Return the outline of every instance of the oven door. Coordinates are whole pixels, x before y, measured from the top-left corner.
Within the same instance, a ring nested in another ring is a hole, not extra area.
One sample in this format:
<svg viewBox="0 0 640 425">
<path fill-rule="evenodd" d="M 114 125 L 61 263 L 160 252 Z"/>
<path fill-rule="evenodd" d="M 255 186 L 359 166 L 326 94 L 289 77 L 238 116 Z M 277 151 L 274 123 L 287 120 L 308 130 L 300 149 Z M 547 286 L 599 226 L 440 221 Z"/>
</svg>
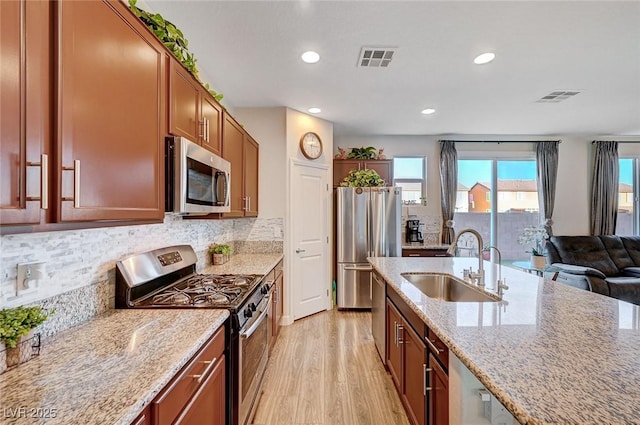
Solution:
<svg viewBox="0 0 640 425">
<path fill-rule="evenodd" d="M 246 323 L 244 327 L 240 330 L 239 341 L 239 381 L 238 385 L 239 397 L 239 420 L 238 425 L 242 425 L 246 424 L 254 405 L 261 383 L 267 363 L 268 355 L 268 329 L 269 323 L 267 319 L 269 306 L 269 296 L 265 296 L 262 300 L 256 310 L 254 319 Z"/>
</svg>

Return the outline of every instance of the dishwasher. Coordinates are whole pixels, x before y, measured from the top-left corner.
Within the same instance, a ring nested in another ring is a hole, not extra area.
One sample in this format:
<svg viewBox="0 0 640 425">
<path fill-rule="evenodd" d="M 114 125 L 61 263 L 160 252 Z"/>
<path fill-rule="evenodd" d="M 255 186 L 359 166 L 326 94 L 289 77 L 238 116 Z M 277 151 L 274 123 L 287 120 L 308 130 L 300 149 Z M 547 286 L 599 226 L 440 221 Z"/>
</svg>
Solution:
<svg viewBox="0 0 640 425">
<path fill-rule="evenodd" d="M 372 333 L 376 348 L 384 364 L 385 363 L 386 347 L 385 339 L 386 323 L 385 317 L 386 317 L 385 299 L 386 295 L 386 282 L 375 271 L 371 273 L 372 277 Z"/>
</svg>

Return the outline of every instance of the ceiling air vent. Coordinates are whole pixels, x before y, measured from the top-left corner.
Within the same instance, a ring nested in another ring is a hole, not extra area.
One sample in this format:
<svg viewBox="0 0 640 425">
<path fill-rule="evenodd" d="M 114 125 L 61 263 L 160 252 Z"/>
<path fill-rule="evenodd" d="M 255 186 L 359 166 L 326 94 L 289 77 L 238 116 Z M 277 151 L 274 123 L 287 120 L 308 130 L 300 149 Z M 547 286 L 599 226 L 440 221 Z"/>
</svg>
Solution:
<svg viewBox="0 0 640 425">
<path fill-rule="evenodd" d="M 393 47 L 362 47 L 360 53 L 357 66 L 360 67 L 369 67 L 373 68 L 384 67 L 388 67 L 392 59 L 397 48 Z"/>
<path fill-rule="evenodd" d="M 537 100 L 536 102 L 541 103 L 557 103 L 563 101 L 572 97 L 582 92 L 578 90 L 555 90 L 550 93 Z"/>
</svg>

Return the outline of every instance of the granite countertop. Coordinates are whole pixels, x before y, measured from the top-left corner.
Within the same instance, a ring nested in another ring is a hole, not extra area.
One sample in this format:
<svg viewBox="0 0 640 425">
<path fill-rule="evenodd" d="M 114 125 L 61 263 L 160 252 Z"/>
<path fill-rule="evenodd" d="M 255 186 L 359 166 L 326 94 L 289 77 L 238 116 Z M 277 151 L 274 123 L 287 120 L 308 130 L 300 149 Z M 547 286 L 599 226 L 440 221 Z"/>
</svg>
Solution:
<svg viewBox="0 0 640 425">
<path fill-rule="evenodd" d="M 0 376 L 0 424 L 129 424 L 224 322 L 229 314 L 227 310 L 203 309 L 141 309 L 137 310 L 113 310 L 83 325 L 62 332 L 50 338 L 43 339 L 40 355 Z"/>
<path fill-rule="evenodd" d="M 427 297 L 400 274 L 404 272 L 444 272 L 460 277 L 464 268 L 478 266 L 478 259 L 445 257 L 427 258 L 369 258 L 371 264 L 454 353 L 471 371 L 522 424 L 640 424 L 640 306 L 574 288 L 504 266 L 501 273 L 509 287 L 500 303 L 447 302 Z M 497 266 L 485 261 L 487 287 L 491 288 L 497 272 Z"/>
<path fill-rule="evenodd" d="M 212 265 L 208 266 L 199 273 L 205 274 L 255 274 L 264 275 L 270 272 L 278 263 L 283 257 L 283 253 L 274 253 L 270 254 L 234 254 L 227 263 L 220 265 Z"/>
<path fill-rule="evenodd" d="M 430 250 L 428 249 L 435 250 L 446 250 L 451 246 L 447 244 L 430 244 L 410 243 L 406 243 L 402 245 L 402 249 L 419 249 Z"/>
</svg>

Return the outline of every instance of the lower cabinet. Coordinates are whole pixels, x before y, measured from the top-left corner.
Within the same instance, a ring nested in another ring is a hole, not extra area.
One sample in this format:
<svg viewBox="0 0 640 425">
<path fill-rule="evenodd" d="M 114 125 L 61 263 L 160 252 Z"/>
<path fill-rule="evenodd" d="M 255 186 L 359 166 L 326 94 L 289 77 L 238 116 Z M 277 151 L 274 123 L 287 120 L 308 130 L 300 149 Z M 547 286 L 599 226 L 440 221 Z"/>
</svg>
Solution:
<svg viewBox="0 0 640 425">
<path fill-rule="evenodd" d="M 151 403 L 151 422 L 141 422 L 141 424 L 149 423 L 156 425 L 180 424 L 185 425 L 222 425 L 226 423 L 226 364 L 224 352 L 225 346 L 225 329 L 223 325 L 203 347 L 181 370 Z"/>
<path fill-rule="evenodd" d="M 283 314 L 283 260 L 281 260 L 275 268 L 267 275 L 269 280 L 273 280 L 271 295 L 271 303 L 269 313 L 269 349 L 272 349 L 278 336 L 280 328 L 280 320 Z"/>
<path fill-rule="evenodd" d="M 411 327 L 391 301 L 387 299 L 388 324 L 394 334 L 389 334 L 390 338 L 388 346 L 387 365 L 397 389 L 410 421 L 414 425 L 426 425 L 426 346 L 419 335 Z"/>
<path fill-rule="evenodd" d="M 449 425 L 448 348 L 425 324 L 392 287 L 388 285 L 386 305 L 386 337 L 387 343 L 386 366 L 397 389 L 411 425 Z"/>
<path fill-rule="evenodd" d="M 428 372 L 429 372 L 429 384 L 428 410 L 429 424 L 436 425 L 449 425 L 449 397 L 448 374 L 436 359 L 433 354 L 429 354 Z"/>
</svg>

